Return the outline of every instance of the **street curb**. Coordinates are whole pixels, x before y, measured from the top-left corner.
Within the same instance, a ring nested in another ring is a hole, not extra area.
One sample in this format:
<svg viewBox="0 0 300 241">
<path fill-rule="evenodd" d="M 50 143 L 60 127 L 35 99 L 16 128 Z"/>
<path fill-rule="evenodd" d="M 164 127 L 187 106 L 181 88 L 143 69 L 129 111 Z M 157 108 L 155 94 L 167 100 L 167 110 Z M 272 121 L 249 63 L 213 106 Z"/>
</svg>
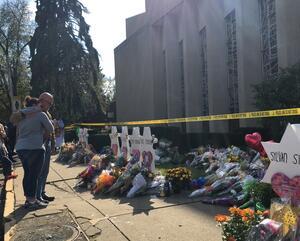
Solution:
<svg viewBox="0 0 300 241">
<path fill-rule="evenodd" d="M 11 238 L 11 233 L 13 225 L 14 227 L 15 221 L 10 217 L 9 216 L 13 214 L 14 210 L 15 201 L 14 184 L 14 179 L 9 179 L 11 180 L 7 180 L 5 186 L 5 203 L 3 215 L 4 223 L 4 241 L 9 241 Z"/>
</svg>

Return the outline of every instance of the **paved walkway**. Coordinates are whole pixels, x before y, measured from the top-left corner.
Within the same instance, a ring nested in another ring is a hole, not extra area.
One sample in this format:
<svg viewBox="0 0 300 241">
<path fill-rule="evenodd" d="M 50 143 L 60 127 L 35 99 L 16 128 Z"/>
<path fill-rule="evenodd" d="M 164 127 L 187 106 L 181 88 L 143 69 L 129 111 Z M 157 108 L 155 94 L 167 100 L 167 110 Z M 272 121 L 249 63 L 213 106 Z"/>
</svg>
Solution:
<svg viewBox="0 0 300 241">
<path fill-rule="evenodd" d="M 39 221 L 39 218 L 46 217 L 50 226 L 57 221 L 51 217 L 62 215 L 70 217 L 74 222 L 74 227 L 82 234 L 71 240 L 83 240 L 140 241 L 168 240 L 169 241 L 216 241 L 221 240 L 221 229 L 215 226 L 214 215 L 218 213 L 223 213 L 227 210 L 221 207 L 205 205 L 195 199 L 193 200 L 186 198 L 187 195 L 182 194 L 174 195 L 164 199 L 153 196 L 146 196 L 129 199 L 117 197 L 95 197 L 87 191 L 79 192 L 73 191 L 73 187 L 76 180 L 72 179 L 85 168 L 83 166 L 68 168 L 58 163 L 51 162 L 51 170 L 48 179 L 47 191 L 50 195 L 54 195 L 57 198 L 47 208 L 29 212 L 22 207 L 24 200 L 22 186 L 22 168 L 18 167 L 16 171 L 20 175 L 14 182 L 15 203 L 13 212 L 6 211 L 7 220 L 11 220 L 6 226 L 6 240 L 12 237 L 12 240 L 20 240 L 15 238 L 20 230 L 29 232 L 46 223 L 43 221 Z M 50 234 L 44 239 L 40 238 L 39 240 L 57 240 Z M 16 223 L 12 228 L 8 228 Z"/>
</svg>

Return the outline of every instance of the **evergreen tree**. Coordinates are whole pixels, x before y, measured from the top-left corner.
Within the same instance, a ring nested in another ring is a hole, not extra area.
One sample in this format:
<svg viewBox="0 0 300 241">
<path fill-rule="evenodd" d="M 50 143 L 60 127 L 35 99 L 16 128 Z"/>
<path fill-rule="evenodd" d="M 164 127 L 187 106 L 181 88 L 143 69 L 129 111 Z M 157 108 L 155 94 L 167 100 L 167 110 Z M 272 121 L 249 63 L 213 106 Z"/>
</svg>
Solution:
<svg viewBox="0 0 300 241">
<path fill-rule="evenodd" d="M 101 96 L 96 87 L 103 77 L 101 73 L 98 52 L 94 47 L 89 32 L 89 28 L 82 14 L 88 10 L 77 0 L 36 0 L 36 8 L 37 6 L 36 19 L 37 27 L 33 36 L 30 42 L 30 46 L 32 79 L 32 94 L 37 97 L 41 92 L 48 91 L 54 95 L 55 101 L 55 112 L 68 121 L 99 120 L 103 120 L 104 116 L 101 107 Z"/>
</svg>

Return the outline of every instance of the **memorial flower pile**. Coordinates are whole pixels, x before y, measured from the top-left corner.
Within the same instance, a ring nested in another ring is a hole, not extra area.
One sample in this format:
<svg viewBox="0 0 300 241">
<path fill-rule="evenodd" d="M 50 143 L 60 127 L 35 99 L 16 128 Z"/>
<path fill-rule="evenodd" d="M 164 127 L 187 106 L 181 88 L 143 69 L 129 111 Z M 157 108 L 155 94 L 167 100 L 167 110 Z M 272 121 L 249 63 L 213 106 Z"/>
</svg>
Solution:
<svg viewBox="0 0 300 241">
<path fill-rule="evenodd" d="M 264 219 L 263 212 L 259 211 L 256 212 L 249 208 L 245 209 L 240 209 L 236 207 L 232 207 L 228 209 L 230 214 L 229 216 L 225 215 L 216 215 L 215 218 L 216 222 L 221 226 L 222 230 L 222 240 L 225 241 L 243 241 L 247 240 L 247 238 L 252 227 L 258 224 Z"/>
<path fill-rule="evenodd" d="M 71 167 L 80 164 L 86 164 L 97 154 L 92 151 L 93 147 L 89 146 L 86 147 L 79 143 L 65 143 L 61 148 L 61 149 L 57 158 L 56 161 L 70 166 Z"/>
<path fill-rule="evenodd" d="M 191 182 L 191 171 L 184 167 L 178 167 L 176 168 L 168 169 L 166 173 L 166 179 L 171 182 L 172 186 L 173 186 L 174 192 L 178 192 L 183 188 L 188 187 Z"/>
</svg>

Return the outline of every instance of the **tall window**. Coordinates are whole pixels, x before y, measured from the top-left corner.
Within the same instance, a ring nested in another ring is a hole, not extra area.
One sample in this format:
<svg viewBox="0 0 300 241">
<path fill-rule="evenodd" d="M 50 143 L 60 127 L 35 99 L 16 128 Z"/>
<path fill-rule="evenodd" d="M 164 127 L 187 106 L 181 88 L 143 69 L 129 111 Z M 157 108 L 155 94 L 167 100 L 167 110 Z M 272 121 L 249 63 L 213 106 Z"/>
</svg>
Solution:
<svg viewBox="0 0 300 241">
<path fill-rule="evenodd" d="M 200 38 L 201 64 L 201 73 L 202 99 L 203 99 L 202 106 L 202 113 L 203 115 L 207 115 L 209 114 L 208 95 L 208 81 L 207 62 L 207 45 L 206 32 L 206 28 L 204 27 L 200 32 Z"/>
<path fill-rule="evenodd" d="M 166 56 L 166 52 L 164 49 L 163 54 L 163 79 L 164 83 L 163 84 L 165 92 L 165 97 L 164 101 L 165 109 L 166 112 L 165 117 L 168 118 L 168 91 L 167 87 L 168 89 L 167 82 L 167 65 L 166 60 L 167 62 Z"/>
<path fill-rule="evenodd" d="M 184 56 L 183 45 L 183 41 L 180 41 L 179 44 L 179 52 L 180 70 L 180 80 L 181 94 L 181 98 L 182 106 L 181 104 L 182 117 L 185 117 L 186 112 L 185 107 L 185 92 L 184 75 Z"/>
<path fill-rule="evenodd" d="M 227 56 L 228 78 L 229 100 L 230 108 L 230 112 L 233 113 L 238 113 L 239 111 L 238 89 L 238 72 L 237 51 L 237 47 L 236 26 L 236 18 L 235 11 L 232 11 L 225 19 L 226 24 L 227 42 Z"/>
<path fill-rule="evenodd" d="M 184 75 L 184 56 L 183 41 L 180 41 L 179 44 L 179 55 L 180 73 L 181 97 L 181 107 L 182 117 L 184 117 L 186 116 L 185 101 L 185 92 Z M 185 132 L 186 132 L 186 123 L 182 123 L 182 131 Z"/>
<path fill-rule="evenodd" d="M 262 43 L 262 60 L 264 77 L 267 79 L 278 75 L 278 60 L 277 37 L 276 13 L 276 5 L 275 0 L 259 0 L 260 6 L 261 33 Z"/>
<path fill-rule="evenodd" d="M 201 82 L 202 106 L 202 115 L 207 116 L 205 115 L 209 115 L 209 111 L 208 92 L 208 79 L 207 60 L 207 40 L 206 27 L 204 27 L 200 32 L 200 56 Z M 209 131 L 209 122 L 203 122 L 203 131 Z"/>
</svg>

